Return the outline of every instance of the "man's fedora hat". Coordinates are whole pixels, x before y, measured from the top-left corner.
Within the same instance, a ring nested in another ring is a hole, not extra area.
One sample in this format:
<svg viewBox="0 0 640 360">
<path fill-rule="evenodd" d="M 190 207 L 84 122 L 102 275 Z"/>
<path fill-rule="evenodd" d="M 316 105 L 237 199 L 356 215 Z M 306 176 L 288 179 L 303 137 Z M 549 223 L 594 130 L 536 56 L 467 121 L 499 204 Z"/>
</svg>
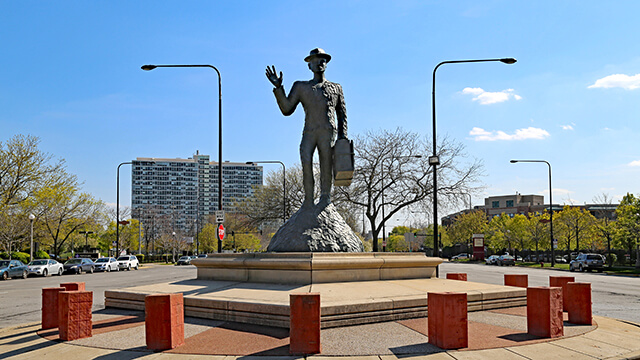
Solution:
<svg viewBox="0 0 640 360">
<path fill-rule="evenodd" d="M 325 58 L 327 60 L 327 64 L 331 59 L 331 56 L 324 51 L 324 50 L 320 48 L 316 48 L 310 51 L 310 55 L 304 58 L 306 59 L 303 59 L 307 62 L 311 61 L 312 58 L 317 57 Z"/>
</svg>

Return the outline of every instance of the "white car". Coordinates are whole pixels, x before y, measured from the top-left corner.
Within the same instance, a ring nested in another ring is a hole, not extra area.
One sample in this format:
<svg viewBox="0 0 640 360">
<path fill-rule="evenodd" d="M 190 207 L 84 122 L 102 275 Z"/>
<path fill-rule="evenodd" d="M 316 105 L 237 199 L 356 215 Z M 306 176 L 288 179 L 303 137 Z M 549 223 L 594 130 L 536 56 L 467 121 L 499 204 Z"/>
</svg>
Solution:
<svg viewBox="0 0 640 360">
<path fill-rule="evenodd" d="M 63 264 L 55 260 L 51 259 L 38 259 L 32 261 L 28 263 L 29 275 L 36 275 L 45 277 L 49 275 L 61 275 L 64 271 Z"/>
<path fill-rule="evenodd" d="M 139 262 L 136 256 L 132 255 L 123 255 L 117 258 L 118 264 L 119 269 L 124 270 L 128 270 L 130 271 L 133 267 L 133 269 L 138 270 L 139 266 Z"/>
<path fill-rule="evenodd" d="M 118 262 L 115 258 L 111 257 L 101 257 L 103 258 L 98 258 L 95 262 L 96 266 L 95 270 L 98 271 L 104 271 L 108 272 L 113 271 L 119 271 L 119 267 Z"/>
</svg>

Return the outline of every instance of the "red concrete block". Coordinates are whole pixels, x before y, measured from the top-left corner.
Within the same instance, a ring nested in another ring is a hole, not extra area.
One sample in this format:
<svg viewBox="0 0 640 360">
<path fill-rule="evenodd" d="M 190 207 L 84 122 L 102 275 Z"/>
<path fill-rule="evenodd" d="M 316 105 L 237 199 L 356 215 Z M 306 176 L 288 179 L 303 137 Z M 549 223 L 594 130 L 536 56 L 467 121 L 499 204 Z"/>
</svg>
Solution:
<svg viewBox="0 0 640 360">
<path fill-rule="evenodd" d="M 465 273 L 447 273 L 446 275 L 446 279 L 454 280 L 467 281 L 467 274 Z"/>
<path fill-rule="evenodd" d="M 147 295 L 145 298 L 145 322 L 146 340 L 147 348 L 154 350 L 166 350 L 175 348 L 184 344 L 184 302 L 182 292 L 175 294 L 163 294 Z"/>
<path fill-rule="evenodd" d="M 567 297 L 565 301 L 568 313 L 569 323 L 584 325 L 592 325 L 592 306 L 591 283 L 581 283 L 571 282 L 567 284 Z"/>
<path fill-rule="evenodd" d="M 563 336 L 562 288 L 557 287 L 529 287 L 527 290 L 527 328 L 529 334 L 541 337 L 553 338 Z"/>
<path fill-rule="evenodd" d="M 67 341 L 90 337 L 92 336 L 92 307 L 93 293 L 89 291 L 61 291 L 59 294 L 59 306 L 58 310 L 59 326 L 59 335 L 61 340 Z"/>
<path fill-rule="evenodd" d="M 67 290 L 65 291 L 85 291 L 85 283 L 83 282 L 72 282 L 68 283 L 62 283 L 59 285 Z"/>
<path fill-rule="evenodd" d="M 527 288 L 528 286 L 528 275 L 526 274 L 504 274 L 504 285 L 507 286 L 522 287 Z"/>
<path fill-rule="evenodd" d="M 303 294 L 290 294 L 290 354 L 316 354 L 321 352 L 320 332 L 321 326 L 321 322 L 320 293 L 305 293 Z"/>
<path fill-rule="evenodd" d="M 42 322 L 42 329 L 58 328 L 58 322 L 59 293 L 66 290 L 62 287 L 55 287 L 53 288 L 42 288 L 42 306 L 41 310 Z"/>
<path fill-rule="evenodd" d="M 567 304 L 566 300 L 568 296 L 566 284 L 570 282 L 575 282 L 575 277 L 569 276 L 549 276 L 550 287 L 562 287 L 563 311 L 567 311 Z"/>
<path fill-rule="evenodd" d="M 468 328 L 467 305 L 467 293 L 428 293 L 428 342 L 443 349 L 456 349 L 468 347 Z"/>
</svg>

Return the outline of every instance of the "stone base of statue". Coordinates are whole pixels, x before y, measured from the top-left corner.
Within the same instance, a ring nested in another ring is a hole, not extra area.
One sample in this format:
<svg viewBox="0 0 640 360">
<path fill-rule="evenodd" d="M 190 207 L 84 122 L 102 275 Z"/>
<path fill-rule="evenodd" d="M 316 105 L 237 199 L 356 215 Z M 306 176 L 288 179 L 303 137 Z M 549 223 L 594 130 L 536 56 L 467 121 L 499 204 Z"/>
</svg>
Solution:
<svg viewBox="0 0 640 360">
<path fill-rule="evenodd" d="M 302 207 L 278 230 L 271 240 L 267 252 L 364 252 L 363 244 L 340 215 L 332 203 L 326 206 L 317 205 Z"/>
</svg>

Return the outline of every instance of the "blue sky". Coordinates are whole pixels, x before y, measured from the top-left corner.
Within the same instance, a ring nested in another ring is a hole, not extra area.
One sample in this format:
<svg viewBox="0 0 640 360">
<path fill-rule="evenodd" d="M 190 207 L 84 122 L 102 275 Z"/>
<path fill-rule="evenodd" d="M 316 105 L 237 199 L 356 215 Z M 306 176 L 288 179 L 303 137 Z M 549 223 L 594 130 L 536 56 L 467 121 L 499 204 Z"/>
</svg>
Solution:
<svg viewBox="0 0 640 360">
<path fill-rule="evenodd" d="M 137 157 L 189 157 L 197 150 L 217 160 L 217 77 L 212 69 L 157 69 L 148 73 L 139 69 L 142 64 L 213 64 L 222 72 L 223 120 L 223 160 L 282 160 L 289 166 L 299 162 L 298 149 L 304 116 L 301 107 L 292 117 L 281 116 L 264 72 L 268 64 L 283 72 L 286 90 L 293 81 L 312 77 L 303 59 L 313 47 L 321 47 L 333 56 L 327 70 L 327 79 L 343 84 L 351 134 L 398 126 L 431 137 L 431 77 L 434 66 L 444 60 L 516 57 L 517 63 L 452 64 L 440 67 L 436 78 L 438 134 L 463 142 L 471 155 L 484 161 L 486 192 L 473 197 L 474 204 L 480 204 L 484 196 L 516 193 L 548 195 L 547 169 L 544 164 L 509 164 L 510 159 L 547 159 L 553 166 L 554 203 L 591 203 L 594 197 L 605 192 L 617 200 L 627 192 L 639 193 L 640 157 L 639 145 L 640 48 L 635 44 L 640 34 L 637 18 L 640 1 L 327 1 L 317 2 L 283 1 L 0 1 L 0 141 L 18 133 L 41 137 L 41 149 L 66 160 L 69 170 L 84 182 L 84 190 L 109 203 L 115 203 L 116 166 Z M 129 204 L 129 170 L 122 171 L 121 202 Z"/>
</svg>

